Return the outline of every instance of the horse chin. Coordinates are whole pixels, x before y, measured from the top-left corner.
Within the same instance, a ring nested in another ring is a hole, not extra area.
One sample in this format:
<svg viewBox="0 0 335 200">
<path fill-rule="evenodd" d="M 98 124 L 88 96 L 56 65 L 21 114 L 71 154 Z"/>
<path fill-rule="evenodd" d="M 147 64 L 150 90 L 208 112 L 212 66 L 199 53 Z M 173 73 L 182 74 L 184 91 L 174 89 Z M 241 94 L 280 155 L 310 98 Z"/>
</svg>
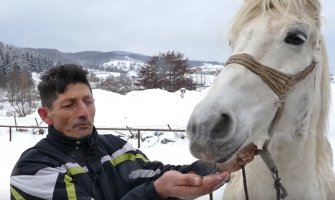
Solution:
<svg viewBox="0 0 335 200">
<path fill-rule="evenodd" d="M 230 154 L 228 151 L 228 154 L 224 156 L 220 159 L 215 161 L 215 162 L 220 164 L 224 164 L 230 160 L 237 155 L 237 154 L 242 147 L 243 145 L 242 146 L 243 142 L 241 145 L 231 151 Z"/>
<path fill-rule="evenodd" d="M 235 157 L 238 152 L 242 149 L 245 143 L 246 139 L 247 138 L 242 138 L 244 139 L 237 140 L 237 139 L 225 141 L 221 143 L 216 140 L 212 141 L 212 140 L 208 141 L 204 144 L 199 141 L 191 141 L 190 149 L 193 156 L 201 160 L 203 160 L 209 162 L 214 162 L 222 164 L 225 163 Z"/>
</svg>

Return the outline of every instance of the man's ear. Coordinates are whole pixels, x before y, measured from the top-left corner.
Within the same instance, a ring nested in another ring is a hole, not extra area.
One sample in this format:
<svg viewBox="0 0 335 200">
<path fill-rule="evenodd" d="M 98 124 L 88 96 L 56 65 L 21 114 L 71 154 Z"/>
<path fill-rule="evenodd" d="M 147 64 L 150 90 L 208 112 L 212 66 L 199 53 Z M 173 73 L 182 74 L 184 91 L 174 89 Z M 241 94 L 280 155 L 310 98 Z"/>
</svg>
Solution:
<svg viewBox="0 0 335 200">
<path fill-rule="evenodd" d="M 48 108 L 44 107 L 40 107 L 39 109 L 38 107 L 38 113 L 43 121 L 47 124 L 50 125 L 52 125 L 52 121 L 50 117 L 49 116 L 49 112 Z"/>
</svg>

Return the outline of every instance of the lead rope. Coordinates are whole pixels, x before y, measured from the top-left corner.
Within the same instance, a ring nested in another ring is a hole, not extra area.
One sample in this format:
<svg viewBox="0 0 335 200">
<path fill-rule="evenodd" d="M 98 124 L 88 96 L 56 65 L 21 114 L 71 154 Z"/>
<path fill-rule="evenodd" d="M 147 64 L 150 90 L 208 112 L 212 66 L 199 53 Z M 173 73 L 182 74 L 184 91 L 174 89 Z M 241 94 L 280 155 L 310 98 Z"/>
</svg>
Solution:
<svg viewBox="0 0 335 200">
<path fill-rule="evenodd" d="M 267 148 L 269 144 L 274 132 L 274 128 L 277 124 L 282 114 L 284 103 L 285 102 L 281 101 L 281 104 L 277 104 L 278 108 L 274 118 L 272 121 L 268 131 L 270 137 L 264 143 L 262 149 L 258 149 L 257 148 L 256 155 L 260 155 L 266 165 L 272 174 L 272 176 L 274 180 L 274 187 L 276 191 L 276 198 L 277 200 L 284 199 L 288 196 L 287 191 L 281 182 L 281 179 L 278 174 L 278 170 L 276 165 L 270 153 Z M 247 187 L 245 169 L 243 165 L 242 168 L 243 182 L 246 200 L 249 200 Z"/>
<path fill-rule="evenodd" d="M 310 66 L 301 71 L 294 75 L 286 74 L 262 64 L 249 54 L 243 53 L 242 54 L 232 55 L 228 60 L 225 65 L 236 63 L 241 65 L 247 68 L 256 74 L 276 93 L 279 98 L 275 103 L 278 108 L 274 118 L 272 121 L 268 131 L 270 138 L 264 142 L 262 149 L 257 150 L 256 154 L 260 155 L 268 168 L 271 172 L 274 180 L 274 186 L 276 190 L 276 194 L 277 200 L 284 199 L 287 195 L 287 191 L 283 185 L 281 184 L 281 180 L 278 174 L 278 170 L 274 161 L 273 160 L 271 155 L 267 148 L 272 137 L 274 132 L 274 129 L 278 122 L 283 110 L 286 96 L 291 88 L 299 82 L 305 79 L 309 74 L 313 72 L 316 65 L 316 62 L 313 61 Z M 244 188 L 246 200 L 249 200 L 247 187 L 245 170 L 244 166 L 241 166 L 242 170 Z"/>
<path fill-rule="evenodd" d="M 244 188 L 245 198 L 247 200 L 249 200 L 248 191 L 247 187 L 247 183 L 245 169 L 245 165 L 242 165 L 241 168 L 242 169 L 243 183 Z"/>
<path fill-rule="evenodd" d="M 276 191 L 276 198 L 277 200 L 284 199 L 286 198 L 288 194 L 286 188 L 282 185 L 281 180 L 281 179 L 278 174 L 278 170 L 274 161 L 273 160 L 271 155 L 267 148 L 268 147 L 264 145 L 262 149 L 258 149 L 256 153 L 256 155 L 260 155 L 263 160 L 270 171 L 271 171 L 273 179 L 274 179 L 274 187 Z M 249 198 L 247 186 L 247 181 L 245 169 L 245 165 L 241 166 L 243 179 L 243 182 L 245 197 L 246 200 L 249 200 Z M 268 140 L 264 143 L 267 144 L 269 143 L 269 140 Z"/>
<path fill-rule="evenodd" d="M 271 171 L 273 179 L 274 179 L 274 186 L 276 190 L 276 194 L 277 200 L 284 199 L 288 196 L 286 188 L 282 185 L 281 180 L 281 179 L 278 174 L 278 170 L 274 161 L 273 160 L 271 155 L 267 148 L 263 146 L 263 148 L 257 150 L 257 154 L 259 154 L 260 155 L 270 171 Z M 267 141 L 269 141 L 268 139 Z"/>
</svg>

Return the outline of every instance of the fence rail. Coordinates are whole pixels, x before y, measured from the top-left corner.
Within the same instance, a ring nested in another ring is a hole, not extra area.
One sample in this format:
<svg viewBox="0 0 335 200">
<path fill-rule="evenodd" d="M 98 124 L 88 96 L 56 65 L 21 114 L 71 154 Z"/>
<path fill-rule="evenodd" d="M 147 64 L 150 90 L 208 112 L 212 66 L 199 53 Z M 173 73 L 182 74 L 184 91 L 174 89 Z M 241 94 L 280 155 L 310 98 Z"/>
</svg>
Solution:
<svg viewBox="0 0 335 200">
<path fill-rule="evenodd" d="M 133 128 L 129 127 L 125 128 L 115 127 L 94 127 L 98 130 L 102 130 L 119 131 L 129 131 L 131 134 L 132 135 L 138 139 L 138 143 L 137 145 L 139 149 L 141 145 L 141 131 L 158 132 L 156 131 L 165 132 L 185 132 L 185 129 L 172 129 L 152 128 Z M 45 129 L 49 128 L 46 126 L 16 126 L 4 125 L 0 125 L 0 128 L 8 128 L 9 130 L 9 139 L 10 143 L 12 141 L 12 137 L 13 129 L 17 130 L 28 129 L 37 129 L 39 134 L 43 134 Z M 133 133 L 133 131 L 135 132 L 137 133 Z"/>
</svg>

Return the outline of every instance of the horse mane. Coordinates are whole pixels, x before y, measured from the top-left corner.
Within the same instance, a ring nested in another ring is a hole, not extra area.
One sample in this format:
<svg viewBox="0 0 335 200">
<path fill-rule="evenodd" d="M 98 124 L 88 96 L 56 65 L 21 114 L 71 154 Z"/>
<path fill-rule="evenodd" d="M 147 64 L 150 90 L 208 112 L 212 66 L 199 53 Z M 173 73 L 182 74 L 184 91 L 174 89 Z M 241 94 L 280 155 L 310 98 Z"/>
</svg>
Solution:
<svg viewBox="0 0 335 200">
<path fill-rule="evenodd" d="M 319 0 L 245 0 L 244 4 L 237 13 L 232 21 L 232 26 L 231 24 L 230 30 L 228 34 L 230 37 L 238 34 L 240 30 L 240 27 L 242 27 L 257 16 L 259 16 L 267 11 L 274 13 L 279 13 L 280 17 L 294 18 L 299 21 L 299 18 L 301 11 L 307 12 L 312 19 L 311 23 L 315 27 L 320 28 L 321 22 L 320 18 L 321 6 Z"/>
<path fill-rule="evenodd" d="M 330 144 L 327 139 L 327 124 L 329 116 L 330 104 L 330 80 L 329 73 L 328 58 L 325 43 L 324 45 L 324 40 L 322 37 L 321 42 L 322 66 L 317 67 L 322 67 L 321 82 L 321 110 L 319 118 L 316 129 L 316 169 L 318 173 L 319 179 L 324 181 L 324 186 L 327 192 L 328 198 L 333 197 L 335 193 L 332 188 L 335 184 L 333 172 L 333 155 L 332 148 Z"/>
</svg>

